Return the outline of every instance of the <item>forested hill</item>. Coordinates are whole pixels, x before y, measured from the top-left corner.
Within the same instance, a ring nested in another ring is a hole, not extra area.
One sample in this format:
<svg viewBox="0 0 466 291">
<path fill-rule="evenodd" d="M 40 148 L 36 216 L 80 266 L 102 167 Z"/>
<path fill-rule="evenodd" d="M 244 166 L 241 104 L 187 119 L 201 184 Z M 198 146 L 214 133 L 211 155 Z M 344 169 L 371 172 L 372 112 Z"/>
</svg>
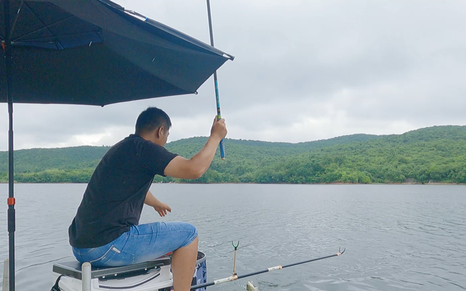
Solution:
<svg viewBox="0 0 466 291">
<path fill-rule="evenodd" d="M 385 135 L 381 136 L 358 134 L 317 141 L 292 144 L 258 141 L 225 139 L 227 160 L 221 160 L 217 155 L 209 171 L 200 179 L 190 182 L 207 183 L 381 183 L 466 183 L 466 126 L 437 126 L 412 131 L 399 135 Z M 87 182 L 100 159 L 110 147 L 98 147 L 82 146 L 68 148 L 19 150 L 15 152 L 15 181 L 20 182 Z M 170 150 L 186 157 L 190 157 L 199 151 L 206 141 L 206 137 L 196 137 L 168 143 L 166 147 Z M 6 182 L 8 157 L 7 152 L 0 152 L 0 182 Z M 176 179 L 156 177 L 154 182 L 188 182 Z"/>
</svg>

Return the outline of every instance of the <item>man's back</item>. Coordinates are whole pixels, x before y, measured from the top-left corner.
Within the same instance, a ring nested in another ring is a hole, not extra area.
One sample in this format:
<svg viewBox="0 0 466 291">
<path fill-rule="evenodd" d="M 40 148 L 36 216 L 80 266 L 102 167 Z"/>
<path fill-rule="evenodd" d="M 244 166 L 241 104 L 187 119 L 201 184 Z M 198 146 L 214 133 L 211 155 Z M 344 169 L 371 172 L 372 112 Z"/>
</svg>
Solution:
<svg viewBox="0 0 466 291">
<path fill-rule="evenodd" d="M 70 243 L 73 247 L 88 248 L 101 246 L 110 242 L 129 230 L 131 226 L 138 224 L 145 197 L 156 174 L 163 175 L 163 170 L 166 166 L 176 155 L 167 151 L 162 147 L 147 141 L 137 135 L 131 135 L 109 149 L 96 168 L 89 182 L 76 215 L 69 229 Z"/>
</svg>

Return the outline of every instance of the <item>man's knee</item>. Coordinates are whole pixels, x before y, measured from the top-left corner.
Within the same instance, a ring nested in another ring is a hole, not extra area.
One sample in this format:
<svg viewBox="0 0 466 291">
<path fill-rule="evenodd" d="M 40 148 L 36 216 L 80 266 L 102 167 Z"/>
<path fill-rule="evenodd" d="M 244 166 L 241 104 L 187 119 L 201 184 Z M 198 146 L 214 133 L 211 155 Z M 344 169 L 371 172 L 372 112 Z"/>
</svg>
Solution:
<svg viewBox="0 0 466 291">
<path fill-rule="evenodd" d="M 188 245 L 195 241 L 196 241 L 197 244 L 198 233 L 197 229 L 194 225 L 190 224 L 188 224 L 189 226 L 190 237 L 188 239 L 189 242 Z"/>
</svg>

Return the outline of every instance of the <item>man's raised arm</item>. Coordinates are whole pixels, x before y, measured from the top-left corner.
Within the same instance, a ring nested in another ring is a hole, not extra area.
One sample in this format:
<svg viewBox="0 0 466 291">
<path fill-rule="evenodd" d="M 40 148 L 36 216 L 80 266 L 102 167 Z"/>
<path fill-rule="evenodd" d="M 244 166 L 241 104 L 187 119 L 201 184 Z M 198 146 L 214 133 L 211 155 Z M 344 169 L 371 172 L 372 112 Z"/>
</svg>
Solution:
<svg viewBox="0 0 466 291">
<path fill-rule="evenodd" d="M 224 119 L 217 120 L 216 117 L 212 126 L 210 136 L 204 147 L 195 155 L 190 159 L 186 159 L 180 156 L 175 157 L 166 167 L 164 171 L 165 175 L 170 177 L 186 179 L 196 179 L 201 177 L 208 169 L 213 159 L 220 141 L 226 136 L 227 132 L 225 121 Z"/>
</svg>

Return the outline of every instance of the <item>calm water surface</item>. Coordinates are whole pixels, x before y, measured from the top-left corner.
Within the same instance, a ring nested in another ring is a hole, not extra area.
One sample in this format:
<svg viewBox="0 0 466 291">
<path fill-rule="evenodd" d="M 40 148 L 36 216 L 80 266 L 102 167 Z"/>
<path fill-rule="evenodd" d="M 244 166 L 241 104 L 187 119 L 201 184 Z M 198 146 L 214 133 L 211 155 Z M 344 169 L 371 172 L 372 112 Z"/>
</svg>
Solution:
<svg viewBox="0 0 466 291">
<path fill-rule="evenodd" d="M 336 253 L 340 247 L 347 250 L 343 256 L 288 268 L 208 288 L 211 290 L 245 290 L 245 282 L 250 279 L 262 290 L 466 290 L 466 186 L 408 185 L 205 185 L 154 184 L 151 189 L 158 198 L 171 206 L 173 212 L 163 219 L 187 221 L 197 226 L 200 234 L 200 247 L 207 255 L 208 281 L 230 276 L 233 265 L 233 241 L 239 241 L 236 268 L 239 275 Z M 67 231 L 85 188 L 84 184 L 20 184 L 15 187 L 17 202 L 16 261 L 17 291 L 51 290 L 51 270 L 53 262 L 73 259 L 68 243 Z M 0 224 L 4 226 L 0 234 L 0 261 L 8 257 L 8 239 L 5 204 L 1 211 Z M 148 208 L 143 211 L 142 222 L 161 220 L 152 209 Z M 7 185 L 1 184 L 0 189 L 1 202 L 7 198 Z"/>
</svg>

